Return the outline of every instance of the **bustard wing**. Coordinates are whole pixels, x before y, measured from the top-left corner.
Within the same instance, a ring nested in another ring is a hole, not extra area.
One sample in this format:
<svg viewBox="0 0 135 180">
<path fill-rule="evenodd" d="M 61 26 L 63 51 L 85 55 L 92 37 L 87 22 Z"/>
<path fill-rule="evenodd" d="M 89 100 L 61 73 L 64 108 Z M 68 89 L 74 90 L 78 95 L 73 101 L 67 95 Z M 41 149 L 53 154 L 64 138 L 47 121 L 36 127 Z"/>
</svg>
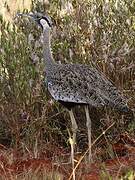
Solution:
<svg viewBox="0 0 135 180">
<path fill-rule="evenodd" d="M 96 107 L 100 107 L 106 105 L 108 105 L 112 107 L 121 108 L 126 106 L 125 100 L 121 97 L 118 91 L 108 79 L 100 72 L 95 68 L 91 68 L 87 66 L 76 64 L 68 64 L 66 65 L 58 65 L 56 69 L 53 72 L 48 79 L 48 89 L 54 99 L 66 102 L 69 102 L 89 104 L 92 106 Z"/>
</svg>

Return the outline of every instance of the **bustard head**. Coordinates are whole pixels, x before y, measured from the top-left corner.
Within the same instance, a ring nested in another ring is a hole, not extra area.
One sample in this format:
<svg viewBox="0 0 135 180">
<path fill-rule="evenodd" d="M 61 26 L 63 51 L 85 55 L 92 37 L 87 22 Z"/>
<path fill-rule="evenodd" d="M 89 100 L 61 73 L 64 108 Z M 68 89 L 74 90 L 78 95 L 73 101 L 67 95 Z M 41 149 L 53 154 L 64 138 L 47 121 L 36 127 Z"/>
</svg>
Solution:
<svg viewBox="0 0 135 180">
<path fill-rule="evenodd" d="M 52 26 L 52 22 L 49 16 L 41 14 L 42 13 L 32 13 L 34 14 L 30 13 L 26 14 L 20 13 L 16 14 L 19 16 L 25 16 L 31 18 L 36 22 L 37 22 L 40 27 L 44 30 L 46 29 L 50 29 Z"/>
</svg>

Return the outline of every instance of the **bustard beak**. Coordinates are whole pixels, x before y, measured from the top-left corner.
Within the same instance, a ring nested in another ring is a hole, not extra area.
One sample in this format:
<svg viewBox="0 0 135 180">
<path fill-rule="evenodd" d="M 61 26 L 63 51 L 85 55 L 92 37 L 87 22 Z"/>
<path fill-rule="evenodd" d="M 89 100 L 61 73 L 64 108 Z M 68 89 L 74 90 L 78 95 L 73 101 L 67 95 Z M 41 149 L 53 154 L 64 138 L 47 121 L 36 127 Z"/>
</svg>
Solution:
<svg viewBox="0 0 135 180">
<path fill-rule="evenodd" d="M 34 20 L 36 20 L 36 18 L 34 14 L 28 13 L 27 14 L 21 13 L 17 13 L 15 17 L 16 19 L 19 15 L 20 16 L 31 18 Z"/>
</svg>

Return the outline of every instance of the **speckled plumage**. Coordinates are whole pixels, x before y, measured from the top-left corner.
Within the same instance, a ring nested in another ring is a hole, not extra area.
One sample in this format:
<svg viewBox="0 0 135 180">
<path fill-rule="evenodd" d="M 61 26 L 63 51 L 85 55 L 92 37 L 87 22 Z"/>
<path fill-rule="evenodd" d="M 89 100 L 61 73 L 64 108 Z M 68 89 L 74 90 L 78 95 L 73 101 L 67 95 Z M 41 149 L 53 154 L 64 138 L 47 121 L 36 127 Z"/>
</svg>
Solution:
<svg viewBox="0 0 135 180">
<path fill-rule="evenodd" d="M 121 110 L 126 108 L 125 100 L 122 98 L 117 90 L 109 80 L 100 72 L 95 68 L 93 67 L 91 68 L 88 66 L 77 64 L 65 64 L 61 65 L 57 64 L 53 64 L 52 66 L 52 70 L 47 74 L 47 83 L 48 89 L 51 94 L 55 100 L 59 101 L 70 102 L 81 104 L 88 104 L 95 107 L 102 107 L 106 105 L 109 106 L 116 108 Z"/>
</svg>

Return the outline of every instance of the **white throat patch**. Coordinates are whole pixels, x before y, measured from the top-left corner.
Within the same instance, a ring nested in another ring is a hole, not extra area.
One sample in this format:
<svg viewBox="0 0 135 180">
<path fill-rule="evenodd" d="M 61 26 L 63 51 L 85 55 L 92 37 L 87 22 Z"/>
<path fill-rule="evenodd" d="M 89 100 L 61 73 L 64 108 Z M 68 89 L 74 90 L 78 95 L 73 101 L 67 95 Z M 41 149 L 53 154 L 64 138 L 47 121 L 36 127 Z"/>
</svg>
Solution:
<svg viewBox="0 0 135 180">
<path fill-rule="evenodd" d="M 49 26 L 45 19 L 41 19 L 40 22 L 43 28 L 44 29 L 50 28 L 49 27 Z"/>
</svg>

